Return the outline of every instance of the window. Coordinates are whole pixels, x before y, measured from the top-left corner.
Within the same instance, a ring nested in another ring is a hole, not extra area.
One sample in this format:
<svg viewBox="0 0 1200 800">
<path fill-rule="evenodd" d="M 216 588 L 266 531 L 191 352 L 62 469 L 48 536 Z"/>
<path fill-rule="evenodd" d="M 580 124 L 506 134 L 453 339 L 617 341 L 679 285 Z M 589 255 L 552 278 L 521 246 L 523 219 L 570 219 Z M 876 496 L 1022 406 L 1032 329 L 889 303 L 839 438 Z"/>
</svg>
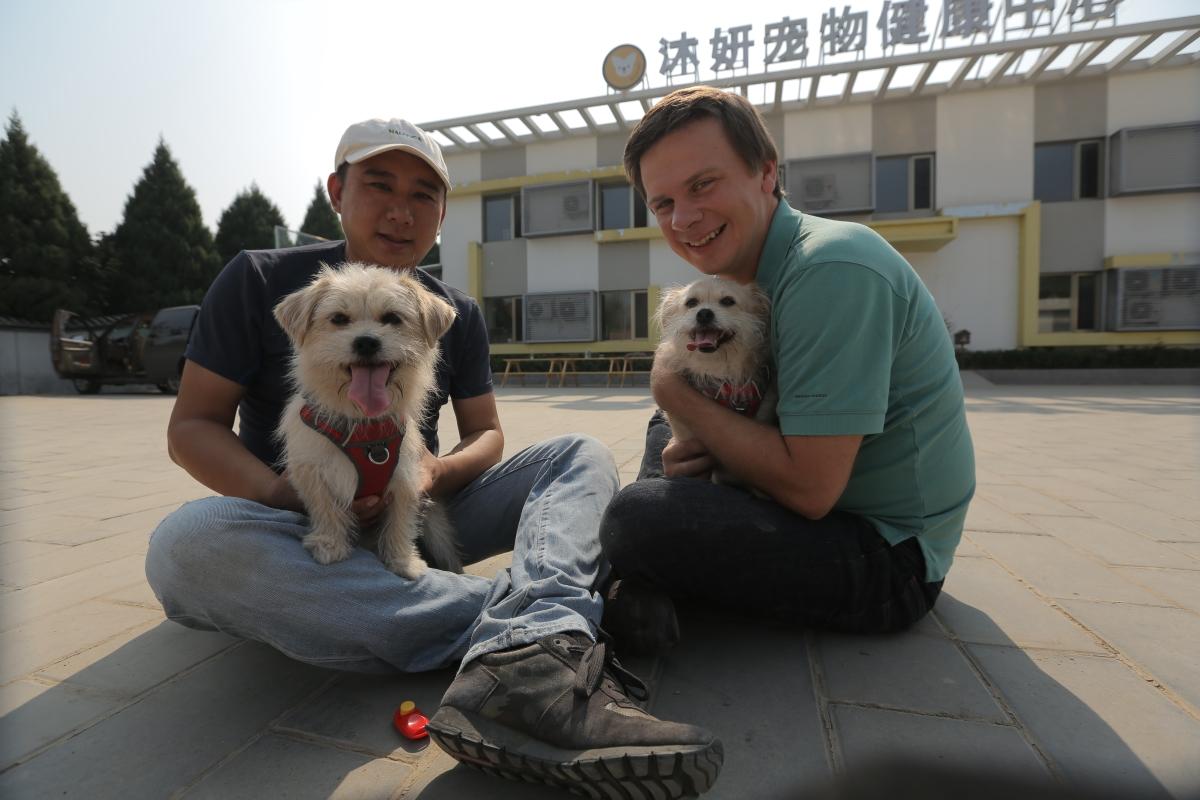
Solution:
<svg viewBox="0 0 1200 800">
<path fill-rule="evenodd" d="M 503 297 L 489 297 L 484 299 L 484 313 L 488 331 L 489 343 L 500 343 L 519 342 L 524 340 L 523 321 L 523 297 L 518 295 Z"/>
<path fill-rule="evenodd" d="M 872 153 L 861 153 L 841 156 L 789 161 L 786 165 L 786 187 L 789 202 L 800 211 L 826 215 L 870 212 L 873 208 Z"/>
<path fill-rule="evenodd" d="M 523 188 L 522 200 L 522 228 L 524 236 L 555 235 L 589 232 L 593 230 L 592 181 L 578 181 Z"/>
<path fill-rule="evenodd" d="M 1041 276 L 1039 285 L 1038 332 L 1058 332 L 1082 330 L 1095 330 L 1099 328 L 1099 299 L 1097 273 L 1061 273 Z"/>
<path fill-rule="evenodd" d="M 613 184 L 602 184 L 598 187 L 600 218 L 598 229 L 602 230 L 647 227 L 647 211 L 644 201 L 628 183 L 615 183 Z"/>
<path fill-rule="evenodd" d="M 1071 142 L 1044 143 L 1035 145 L 1034 162 L 1034 198 L 1043 202 L 1055 202 L 1102 197 L 1101 176 L 1101 141 L 1097 139 Z"/>
<path fill-rule="evenodd" d="M 921 155 L 879 158 L 875 162 L 875 213 L 907 212 L 921 210 L 933 210 L 933 155 Z"/>
<path fill-rule="evenodd" d="M 648 334 L 648 294 L 646 290 L 601 292 L 601 340 L 621 340 L 647 338 Z"/>
<path fill-rule="evenodd" d="M 520 221 L 520 194 L 507 194 L 483 197 L 484 222 L 483 241 L 507 241 L 521 236 Z"/>
</svg>

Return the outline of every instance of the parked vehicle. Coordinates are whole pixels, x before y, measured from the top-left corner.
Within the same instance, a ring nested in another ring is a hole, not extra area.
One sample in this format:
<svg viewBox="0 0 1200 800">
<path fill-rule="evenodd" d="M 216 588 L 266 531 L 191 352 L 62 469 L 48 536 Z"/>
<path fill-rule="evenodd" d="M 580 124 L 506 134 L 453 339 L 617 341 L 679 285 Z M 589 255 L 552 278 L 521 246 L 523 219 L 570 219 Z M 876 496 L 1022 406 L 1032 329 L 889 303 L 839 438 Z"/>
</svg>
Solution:
<svg viewBox="0 0 1200 800">
<path fill-rule="evenodd" d="M 57 374 L 72 381 L 81 394 L 96 394 L 103 385 L 152 384 L 168 395 L 177 393 L 184 360 L 184 352 L 200 306 L 187 305 L 114 317 L 83 319 L 65 309 L 56 310 L 53 320 L 50 339 L 52 363 Z"/>
</svg>

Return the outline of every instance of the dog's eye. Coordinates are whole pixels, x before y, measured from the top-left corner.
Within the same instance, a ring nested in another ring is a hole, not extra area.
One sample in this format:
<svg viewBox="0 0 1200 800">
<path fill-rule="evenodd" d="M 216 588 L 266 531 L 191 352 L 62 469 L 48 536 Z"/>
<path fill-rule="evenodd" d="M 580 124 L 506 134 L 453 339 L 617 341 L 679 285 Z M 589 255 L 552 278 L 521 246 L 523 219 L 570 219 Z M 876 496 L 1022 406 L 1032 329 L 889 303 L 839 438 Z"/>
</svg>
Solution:
<svg viewBox="0 0 1200 800">
<path fill-rule="evenodd" d="M 339 312 L 331 315 L 330 322 L 336 326 L 344 326 L 350 323 L 350 318 L 344 313 Z"/>
<path fill-rule="evenodd" d="M 720 305 L 728 307 L 737 304 L 734 298 L 727 296 L 720 298 Z"/>
<path fill-rule="evenodd" d="M 692 308 L 696 306 L 699 302 L 697 298 L 689 298 L 685 303 L 685 308 Z"/>
<path fill-rule="evenodd" d="M 382 316 L 380 320 L 383 324 L 392 325 L 399 325 L 403 322 L 399 315 L 394 312 L 388 312 Z"/>
</svg>

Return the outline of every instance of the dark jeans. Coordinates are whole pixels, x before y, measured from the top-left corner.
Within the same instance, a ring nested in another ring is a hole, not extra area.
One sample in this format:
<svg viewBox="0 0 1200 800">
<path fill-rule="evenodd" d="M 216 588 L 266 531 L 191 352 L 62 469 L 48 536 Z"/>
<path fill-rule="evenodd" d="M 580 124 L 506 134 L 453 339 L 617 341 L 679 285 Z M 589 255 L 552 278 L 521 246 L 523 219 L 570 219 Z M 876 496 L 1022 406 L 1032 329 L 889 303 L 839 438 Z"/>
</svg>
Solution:
<svg viewBox="0 0 1200 800">
<path fill-rule="evenodd" d="M 650 420 L 645 454 L 638 480 L 620 491 L 608 507 L 601 525 L 601 545 L 617 577 L 644 581 L 662 589 L 684 605 L 698 605 L 815 628 L 858 633 L 881 633 L 906 629 L 927 614 L 940 592 L 942 582 L 926 583 L 924 558 L 914 537 L 892 547 L 867 520 L 838 510 L 817 521 L 808 520 L 772 501 L 757 498 L 745 490 L 691 478 L 664 478 L 661 453 L 671 434 L 661 410 Z"/>
</svg>

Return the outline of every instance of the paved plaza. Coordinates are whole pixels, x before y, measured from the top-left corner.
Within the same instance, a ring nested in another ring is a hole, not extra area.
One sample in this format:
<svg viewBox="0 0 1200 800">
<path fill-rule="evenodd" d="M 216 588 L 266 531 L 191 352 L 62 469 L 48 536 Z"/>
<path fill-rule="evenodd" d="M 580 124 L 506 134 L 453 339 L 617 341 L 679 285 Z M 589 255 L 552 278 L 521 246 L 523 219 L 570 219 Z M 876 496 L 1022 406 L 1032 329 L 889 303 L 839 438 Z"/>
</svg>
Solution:
<svg viewBox="0 0 1200 800">
<path fill-rule="evenodd" d="M 909 633 L 876 638 L 816 634 L 716 616 L 683 616 L 683 643 L 665 659 L 631 662 L 653 685 L 652 712 L 709 727 L 725 742 L 725 769 L 708 799 L 810 797 L 835 776 L 859 776 L 886 758 L 1057 783 L 1092 797 L 1190 797 L 1200 789 L 1200 430 L 1196 387 L 999 387 L 968 374 L 968 415 L 977 450 L 979 488 L 968 517 L 967 532 L 934 613 Z M 94 397 L 0 397 L 0 798 L 39 798 L 551 798 L 565 795 L 545 787 L 502 781 L 457 765 L 434 746 L 413 747 L 391 729 L 391 712 L 406 698 L 432 714 L 451 672 L 364 678 L 293 663 L 268 647 L 168 623 L 143 577 L 143 559 L 153 526 L 182 502 L 208 494 L 167 458 L 164 433 L 172 401 L 164 395 L 108 392 Z M 509 453 L 553 433 L 592 433 L 615 452 L 623 483 L 634 479 L 651 402 L 646 389 L 524 388 L 498 393 Z M 471 568 L 484 573 L 504 566 L 503 556 Z M 443 443 L 456 441 L 452 419 L 443 419 Z M 879 786 L 903 786 L 904 774 L 884 775 Z"/>
</svg>

